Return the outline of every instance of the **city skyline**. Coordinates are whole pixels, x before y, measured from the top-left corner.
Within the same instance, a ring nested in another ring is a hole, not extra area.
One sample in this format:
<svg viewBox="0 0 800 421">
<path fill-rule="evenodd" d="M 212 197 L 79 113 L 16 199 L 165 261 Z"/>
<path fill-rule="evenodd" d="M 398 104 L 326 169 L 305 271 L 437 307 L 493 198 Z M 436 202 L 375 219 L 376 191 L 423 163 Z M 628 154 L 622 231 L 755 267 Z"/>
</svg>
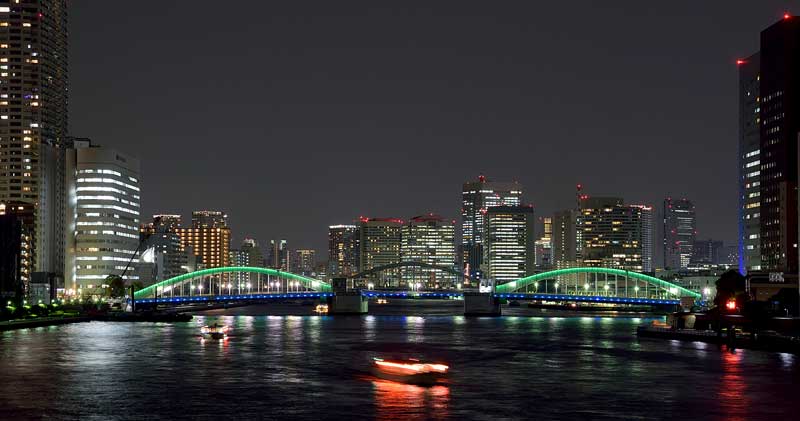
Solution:
<svg viewBox="0 0 800 421">
<path fill-rule="evenodd" d="M 601 35 L 599 51 L 582 41 L 600 24 L 552 5 L 539 7 L 505 6 L 492 11 L 500 24 L 481 17 L 476 9 L 467 4 L 458 16 L 449 16 L 443 6 L 416 14 L 321 7 L 316 23 L 324 28 L 342 22 L 373 33 L 370 41 L 349 30 L 334 33 L 332 42 L 292 36 L 298 29 L 285 25 L 298 11 L 287 5 L 253 14 L 274 16 L 262 26 L 245 18 L 238 29 L 211 29 L 215 45 L 248 31 L 285 31 L 286 37 L 261 47 L 241 39 L 222 53 L 204 53 L 203 57 L 238 58 L 251 65 L 231 82 L 216 64 L 196 77 L 184 77 L 186 62 L 173 59 L 171 51 L 195 53 L 202 43 L 171 34 L 177 27 L 208 22 L 210 13 L 164 5 L 161 17 L 147 16 L 154 33 L 135 43 L 130 37 L 134 32 L 103 4 L 73 4 L 71 12 L 71 131 L 140 157 L 157 150 L 143 162 L 143 213 L 180 212 L 185 218 L 193 209 L 220 208 L 230 214 L 235 243 L 247 236 L 258 238 L 288 237 L 295 244 L 324 252 L 327 225 L 352 222 L 357 214 L 409 216 L 429 212 L 457 218 L 458 185 L 482 173 L 494 179 L 520 181 L 540 216 L 570 206 L 574 183 L 585 183 L 594 194 L 622 196 L 627 202 L 657 204 L 666 196 L 687 197 L 697 202 L 699 237 L 735 242 L 736 190 L 729 182 L 736 172 L 727 162 L 735 158 L 736 121 L 736 59 L 757 50 L 756 33 L 780 17 L 787 6 L 784 2 L 768 2 L 753 6 L 730 6 L 721 11 L 705 5 L 691 5 L 696 17 L 686 17 L 688 3 L 661 7 L 638 5 L 624 21 L 615 11 L 598 11 L 598 21 L 609 17 L 622 28 Z M 389 59 L 373 45 L 385 41 L 396 57 L 440 63 L 452 76 L 410 68 L 405 77 L 383 63 Z M 459 55 L 459 45 L 476 40 L 466 32 L 471 23 L 478 24 L 492 41 L 509 43 L 479 48 L 479 55 L 497 46 L 499 51 L 480 60 Z M 623 60 L 594 66 L 619 37 L 635 29 L 643 39 L 614 53 Z M 152 50 L 146 56 L 160 63 L 159 71 L 134 75 L 125 69 L 144 46 Z M 201 86 L 214 101 L 201 109 L 188 104 L 191 86 Z M 391 32 L 411 22 L 419 26 L 419 35 L 406 34 L 418 49 L 398 42 Z M 648 99 L 625 94 L 615 100 L 613 91 L 631 84 L 647 88 Z M 684 34 L 669 33 L 673 45 L 664 40 L 669 21 L 677 17 L 687 20 Z M 483 153 L 481 163 L 464 154 L 489 142 L 498 146 L 498 152 Z M 397 145 L 395 158 L 384 160 L 370 145 L 377 140 L 379 145 Z M 107 94 L 127 98 L 112 114 L 101 108 Z M 193 124 L 220 114 L 220 128 L 199 132 Z M 437 23 L 448 24 L 464 41 L 432 33 Z M 689 45 L 711 20 L 720 26 L 719 33 L 704 34 L 703 42 Z M 645 42 L 654 44 L 670 65 L 653 56 L 639 54 Z M 332 188 L 308 193 L 308 185 L 331 175 Z M 553 28 L 545 20 L 570 15 L 570 28 Z M 99 51 L 104 51 L 104 73 L 87 65 Z M 374 53 L 380 58 L 364 71 L 360 56 Z M 553 170 L 569 161 L 577 162 L 574 171 L 566 175 Z M 165 112 L 160 103 L 184 103 L 186 110 Z M 517 26 L 512 15 L 528 11 L 529 25 Z M 431 93 L 413 100 L 401 91 L 422 89 Z M 265 84 L 270 79 L 281 81 L 299 95 L 290 98 L 281 84 Z M 541 80 L 562 81 L 559 96 Z M 446 158 L 450 169 L 440 174 L 435 163 Z M 230 94 L 245 86 L 255 90 L 244 97 Z M 609 161 L 626 169 L 601 173 Z M 109 48 L 109 42 L 124 45 L 124 55 Z M 391 80 L 372 95 L 375 80 Z M 541 39 L 565 39 L 551 46 L 541 45 Z M 683 70 L 675 71 L 675 59 L 686 60 Z M 705 115 L 701 124 L 685 116 L 701 114 Z M 151 35 L 171 40 L 166 43 L 150 42 Z M 663 104 L 639 111 L 642 102 Z M 620 178 L 635 172 L 649 173 L 643 177 Z M 609 121 L 608 130 L 598 130 L 600 120 Z M 180 184 L 191 184 L 196 191 L 184 192 Z M 342 89 L 353 90 L 353 98 L 342 97 Z M 669 171 L 674 167 L 689 168 L 677 175 Z M 704 145 L 684 155 L 686 146 Z M 507 104 L 496 101 L 500 95 L 510 97 Z M 290 212 L 275 203 L 292 203 Z M 335 162 L 356 162 L 344 169 Z M 328 78 L 337 82 L 319 90 Z M 328 108 L 340 102 L 341 113 Z M 361 13 L 380 25 L 356 17 Z M 360 178 L 365 169 L 376 176 Z M 650 166 L 655 155 L 665 158 Z M 216 145 L 232 145 L 230 152 Z M 383 188 L 387 196 L 372 194 Z M 705 177 L 708 183 L 690 182 Z M 578 97 L 588 102 L 576 106 Z"/>
</svg>

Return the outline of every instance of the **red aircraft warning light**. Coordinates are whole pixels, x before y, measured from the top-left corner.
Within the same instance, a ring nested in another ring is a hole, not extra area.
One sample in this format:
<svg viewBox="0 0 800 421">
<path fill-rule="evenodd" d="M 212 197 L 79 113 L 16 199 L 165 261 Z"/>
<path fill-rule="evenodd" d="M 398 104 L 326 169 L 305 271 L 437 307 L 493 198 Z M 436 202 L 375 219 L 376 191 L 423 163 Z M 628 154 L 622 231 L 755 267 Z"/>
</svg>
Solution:
<svg viewBox="0 0 800 421">
<path fill-rule="evenodd" d="M 736 301 L 732 299 L 726 303 L 726 308 L 729 310 L 735 310 L 736 308 Z"/>
<path fill-rule="evenodd" d="M 783 19 L 790 19 L 792 17 L 791 14 L 787 12 L 783 15 Z"/>
<path fill-rule="evenodd" d="M 736 62 L 737 66 L 740 66 L 746 63 L 747 63 L 747 61 L 743 59 L 737 59 Z"/>
</svg>

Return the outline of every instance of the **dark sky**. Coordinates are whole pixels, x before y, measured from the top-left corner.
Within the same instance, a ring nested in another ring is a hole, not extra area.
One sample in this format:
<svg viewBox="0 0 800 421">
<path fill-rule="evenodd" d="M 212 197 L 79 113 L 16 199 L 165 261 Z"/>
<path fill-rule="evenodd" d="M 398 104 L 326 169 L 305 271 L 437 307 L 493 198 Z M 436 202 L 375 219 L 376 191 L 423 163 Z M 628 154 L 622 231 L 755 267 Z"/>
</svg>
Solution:
<svg viewBox="0 0 800 421">
<path fill-rule="evenodd" d="M 430 210 L 458 220 L 461 183 L 482 173 L 496 180 L 519 180 L 540 215 L 573 204 L 575 183 L 582 182 L 590 195 L 620 195 L 629 203 L 660 203 L 665 195 L 684 196 L 696 202 L 700 237 L 736 241 L 737 72 L 734 61 L 758 49 L 759 31 L 777 20 L 795 2 L 774 0 L 642 1 L 397 2 L 396 9 L 376 5 L 381 2 L 139 1 L 124 7 L 116 1 L 70 1 L 70 132 L 142 158 L 143 215 L 162 212 L 188 214 L 195 209 L 226 210 L 237 245 L 244 236 L 289 238 L 290 246 L 326 249 L 327 224 L 348 223 L 360 215 L 410 217 Z"/>
</svg>

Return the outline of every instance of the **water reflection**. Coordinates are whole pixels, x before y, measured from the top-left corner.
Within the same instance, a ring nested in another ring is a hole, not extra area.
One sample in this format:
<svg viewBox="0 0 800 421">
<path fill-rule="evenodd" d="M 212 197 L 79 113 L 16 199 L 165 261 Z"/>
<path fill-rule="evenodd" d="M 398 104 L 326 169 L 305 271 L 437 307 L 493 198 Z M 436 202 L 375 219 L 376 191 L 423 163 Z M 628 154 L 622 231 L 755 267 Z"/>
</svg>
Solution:
<svg viewBox="0 0 800 421">
<path fill-rule="evenodd" d="M 747 387 L 742 367 L 742 359 L 743 351 L 727 350 L 723 350 L 722 361 L 723 374 L 719 385 L 718 396 L 721 411 L 725 414 L 727 420 L 733 421 L 747 419 L 746 412 L 750 404 L 746 391 Z"/>
<path fill-rule="evenodd" d="M 375 379 L 372 383 L 376 410 L 376 418 L 380 420 L 413 419 L 444 419 L 449 418 L 450 388 L 442 385 L 430 387 L 423 387 Z"/>
</svg>

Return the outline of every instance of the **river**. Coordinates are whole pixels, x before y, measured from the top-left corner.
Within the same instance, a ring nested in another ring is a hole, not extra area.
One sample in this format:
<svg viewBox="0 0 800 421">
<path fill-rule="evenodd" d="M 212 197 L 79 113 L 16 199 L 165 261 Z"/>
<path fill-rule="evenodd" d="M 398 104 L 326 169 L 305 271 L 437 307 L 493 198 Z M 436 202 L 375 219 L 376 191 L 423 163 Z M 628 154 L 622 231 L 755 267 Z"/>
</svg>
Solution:
<svg viewBox="0 0 800 421">
<path fill-rule="evenodd" d="M 447 302 L 373 306 L 371 316 L 327 317 L 304 315 L 310 308 L 267 305 L 206 312 L 187 323 L 165 324 L 94 322 L 0 333 L 0 419 L 78 419 L 82 420 L 165 419 L 482 419 L 790 419 L 800 410 L 797 383 L 800 379 L 800 359 L 795 355 L 743 350 L 731 351 L 702 343 L 636 338 L 635 327 L 650 320 L 642 317 L 561 316 L 523 308 L 504 309 L 504 318 L 466 318 L 457 314 L 461 308 Z M 367 373 L 371 356 L 413 355 L 447 362 L 452 367 L 447 385 L 425 388 L 377 380 Z M 221 320 L 234 328 L 230 337 L 223 341 L 201 340 L 199 326 Z"/>
</svg>

